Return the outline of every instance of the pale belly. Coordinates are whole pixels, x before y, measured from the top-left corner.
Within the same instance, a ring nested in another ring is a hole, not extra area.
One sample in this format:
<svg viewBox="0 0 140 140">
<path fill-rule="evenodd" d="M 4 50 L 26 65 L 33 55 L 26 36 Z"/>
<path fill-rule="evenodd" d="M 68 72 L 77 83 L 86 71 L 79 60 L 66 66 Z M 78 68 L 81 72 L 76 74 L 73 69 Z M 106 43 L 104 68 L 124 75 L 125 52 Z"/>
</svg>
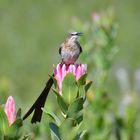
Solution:
<svg viewBox="0 0 140 140">
<path fill-rule="evenodd" d="M 78 58 L 80 54 L 80 50 L 78 49 L 77 49 L 73 51 L 67 51 L 63 50 L 61 53 L 62 64 L 63 63 L 64 63 L 68 65 L 70 64 L 74 64 Z"/>
</svg>

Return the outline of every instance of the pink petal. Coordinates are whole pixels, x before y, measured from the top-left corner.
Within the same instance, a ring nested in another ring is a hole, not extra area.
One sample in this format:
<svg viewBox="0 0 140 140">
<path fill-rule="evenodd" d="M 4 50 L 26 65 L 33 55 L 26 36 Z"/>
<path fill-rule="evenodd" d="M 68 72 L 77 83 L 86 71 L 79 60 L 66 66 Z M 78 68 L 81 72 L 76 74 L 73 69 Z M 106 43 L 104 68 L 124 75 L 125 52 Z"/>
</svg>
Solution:
<svg viewBox="0 0 140 140">
<path fill-rule="evenodd" d="M 76 70 L 78 68 L 79 64 L 76 63 L 75 66 Z"/>
<path fill-rule="evenodd" d="M 72 65 L 72 72 L 75 76 L 76 74 L 76 69 L 75 65 Z"/>
<path fill-rule="evenodd" d="M 69 65 L 66 65 L 66 71 L 68 71 L 69 67 Z"/>
<path fill-rule="evenodd" d="M 67 74 L 68 73 L 70 72 L 71 73 L 75 76 L 76 80 L 79 80 L 80 77 L 86 73 L 87 73 L 87 65 L 85 64 L 80 64 L 82 65 L 76 64 L 67 65 L 65 64 L 60 64 L 60 63 L 55 67 L 54 68 L 54 77 L 55 77 L 57 81 L 58 89 L 61 96 L 62 94 L 62 83 L 64 78 Z"/>
<path fill-rule="evenodd" d="M 73 64 L 69 65 L 68 72 L 72 73 L 72 65 Z"/>
<path fill-rule="evenodd" d="M 56 76 L 57 72 L 56 68 L 53 64 L 54 70 L 54 78 Z"/>
<path fill-rule="evenodd" d="M 60 95 L 62 95 L 62 80 L 58 81 L 60 80 L 57 80 L 58 90 Z"/>
<path fill-rule="evenodd" d="M 80 80 L 79 79 L 81 76 L 82 75 L 81 66 L 79 65 L 76 72 L 76 80 Z"/>
<path fill-rule="evenodd" d="M 12 96 L 9 96 L 5 105 L 4 110 L 7 116 L 9 124 L 10 126 L 16 119 L 16 113 L 15 108 L 15 104 L 14 100 Z"/>
<path fill-rule="evenodd" d="M 54 66 L 54 77 L 56 78 L 58 87 L 58 92 L 59 90 L 60 95 L 62 95 L 62 84 L 63 80 L 67 73 L 66 70 L 66 65 L 65 64 L 61 64 L 59 63 L 56 67 L 56 69 Z"/>
<path fill-rule="evenodd" d="M 69 70 L 67 70 L 75 76 L 75 72 L 76 70 L 75 65 L 72 64 L 69 66 Z"/>
<path fill-rule="evenodd" d="M 81 72 L 82 70 L 82 74 L 83 76 L 86 72 L 87 74 L 87 65 L 85 64 L 81 64 L 81 70 L 82 68 Z"/>
<path fill-rule="evenodd" d="M 62 82 L 67 73 L 66 70 L 66 65 L 64 63 L 62 66 Z"/>
<path fill-rule="evenodd" d="M 59 80 L 63 79 L 62 78 L 62 71 L 61 64 L 58 64 L 56 68 L 57 72 L 57 75 L 56 75 Z"/>
</svg>

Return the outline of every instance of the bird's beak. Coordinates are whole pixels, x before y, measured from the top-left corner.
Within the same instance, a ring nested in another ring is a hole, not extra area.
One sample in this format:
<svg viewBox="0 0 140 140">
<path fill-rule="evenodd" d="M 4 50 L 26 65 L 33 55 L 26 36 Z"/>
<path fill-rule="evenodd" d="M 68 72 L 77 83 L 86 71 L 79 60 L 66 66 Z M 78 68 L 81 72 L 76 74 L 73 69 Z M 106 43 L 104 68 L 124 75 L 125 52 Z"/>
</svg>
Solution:
<svg viewBox="0 0 140 140">
<path fill-rule="evenodd" d="M 76 34 L 79 36 L 82 36 L 84 34 L 80 32 Z"/>
</svg>

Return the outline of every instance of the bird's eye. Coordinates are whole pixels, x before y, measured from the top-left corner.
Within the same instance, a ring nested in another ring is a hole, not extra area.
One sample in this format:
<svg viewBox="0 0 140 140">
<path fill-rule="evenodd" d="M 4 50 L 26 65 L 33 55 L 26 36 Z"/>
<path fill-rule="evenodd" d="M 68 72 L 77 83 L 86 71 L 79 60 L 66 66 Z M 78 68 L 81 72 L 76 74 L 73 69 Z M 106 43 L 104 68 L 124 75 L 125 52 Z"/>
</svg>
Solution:
<svg viewBox="0 0 140 140">
<path fill-rule="evenodd" d="M 74 36 L 76 34 L 71 33 L 71 36 Z"/>
</svg>

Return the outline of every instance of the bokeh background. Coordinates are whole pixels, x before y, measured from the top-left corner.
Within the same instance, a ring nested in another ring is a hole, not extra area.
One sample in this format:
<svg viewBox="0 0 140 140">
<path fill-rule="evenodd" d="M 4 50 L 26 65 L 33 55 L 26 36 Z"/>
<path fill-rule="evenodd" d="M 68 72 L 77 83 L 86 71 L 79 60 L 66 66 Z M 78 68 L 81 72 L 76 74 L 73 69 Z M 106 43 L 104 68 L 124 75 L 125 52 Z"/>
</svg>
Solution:
<svg viewBox="0 0 140 140">
<path fill-rule="evenodd" d="M 113 10 L 114 8 L 115 17 L 119 26 L 118 33 L 115 43 L 118 47 L 118 52 L 115 56 L 113 62 L 110 72 L 110 79 L 108 82 L 110 92 L 118 99 L 121 93 L 119 93 L 116 75 L 116 71 L 121 68 L 128 74 L 128 78 L 131 86 L 135 84 L 136 74 L 138 77 L 138 72 L 140 68 L 140 48 L 139 50 L 140 42 L 139 38 L 140 36 L 139 28 L 140 24 L 140 1 L 136 0 L 90 0 L 72 0 L 68 1 L 62 0 L 32 0 L 28 1 L 24 0 L 0 0 L 0 104 L 4 103 L 8 95 L 13 95 L 16 101 L 17 106 L 23 108 L 23 113 L 25 113 L 29 107 L 40 93 L 44 87 L 45 83 L 48 78 L 48 74 L 51 74 L 53 69 L 53 64 L 57 64 L 60 60 L 58 52 L 59 45 L 62 43 L 68 32 L 70 32 L 73 27 L 72 22 L 73 18 L 77 17 L 83 22 L 91 20 L 91 16 L 93 12 L 105 10 L 111 7 Z M 52 96 L 50 98 L 50 102 L 53 102 Z M 83 46 L 83 51 L 85 47 L 87 46 Z"/>
</svg>

